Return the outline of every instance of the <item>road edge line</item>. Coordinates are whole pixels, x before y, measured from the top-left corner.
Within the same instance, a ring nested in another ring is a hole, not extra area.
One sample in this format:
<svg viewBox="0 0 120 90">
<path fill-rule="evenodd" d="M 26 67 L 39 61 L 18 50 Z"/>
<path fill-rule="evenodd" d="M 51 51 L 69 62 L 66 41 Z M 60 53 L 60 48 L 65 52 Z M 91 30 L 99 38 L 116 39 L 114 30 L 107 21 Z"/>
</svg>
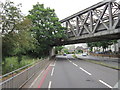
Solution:
<svg viewBox="0 0 120 90">
<path fill-rule="evenodd" d="M 52 81 L 49 81 L 48 90 L 51 88 Z"/>
<path fill-rule="evenodd" d="M 52 69 L 51 76 L 53 76 L 54 70 L 54 66 Z"/>
</svg>

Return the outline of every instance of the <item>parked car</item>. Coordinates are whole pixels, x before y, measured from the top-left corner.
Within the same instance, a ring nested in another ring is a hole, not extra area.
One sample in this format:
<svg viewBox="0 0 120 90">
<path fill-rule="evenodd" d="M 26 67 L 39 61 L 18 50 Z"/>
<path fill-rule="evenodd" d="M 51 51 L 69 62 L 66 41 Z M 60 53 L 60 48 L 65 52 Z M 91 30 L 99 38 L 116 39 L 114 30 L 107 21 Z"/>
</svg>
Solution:
<svg viewBox="0 0 120 90">
<path fill-rule="evenodd" d="M 66 56 L 66 53 L 64 53 L 63 56 Z"/>
</svg>

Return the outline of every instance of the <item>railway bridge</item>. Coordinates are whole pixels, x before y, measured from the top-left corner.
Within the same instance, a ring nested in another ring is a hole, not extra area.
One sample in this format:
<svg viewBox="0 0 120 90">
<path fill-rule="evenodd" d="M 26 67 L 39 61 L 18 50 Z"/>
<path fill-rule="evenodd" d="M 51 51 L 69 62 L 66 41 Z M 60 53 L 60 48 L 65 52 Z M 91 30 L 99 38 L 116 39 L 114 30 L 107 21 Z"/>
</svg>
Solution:
<svg viewBox="0 0 120 90">
<path fill-rule="evenodd" d="M 62 25 L 62 26 L 66 28 L 65 33 L 67 35 L 67 39 L 65 40 L 61 40 L 61 41 L 54 44 L 54 46 L 59 45 L 65 45 L 70 44 L 83 43 L 99 41 L 105 40 L 109 40 L 120 39 L 120 3 L 118 3 L 112 0 L 105 0 L 85 9 L 74 14 L 60 21 Z"/>
</svg>

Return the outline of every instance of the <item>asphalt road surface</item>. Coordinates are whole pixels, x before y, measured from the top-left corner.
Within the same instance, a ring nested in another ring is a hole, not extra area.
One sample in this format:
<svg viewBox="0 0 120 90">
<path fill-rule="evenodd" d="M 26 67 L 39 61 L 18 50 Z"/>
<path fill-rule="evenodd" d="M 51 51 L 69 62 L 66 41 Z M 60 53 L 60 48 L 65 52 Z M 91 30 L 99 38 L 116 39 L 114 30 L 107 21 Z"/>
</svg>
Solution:
<svg viewBox="0 0 120 90">
<path fill-rule="evenodd" d="M 24 88 L 111 88 L 116 87 L 116 85 L 118 81 L 118 71 L 110 68 L 99 65 L 84 61 L 85 60 L 78 60 L 71 57 L 73 56 L 70 55 L 64 56 L 60 55 L 62 56 L 57 56 L 55 61 L 52 61 L 50 65 L 48 66 L 46 70 L 41 71 L 37 77 L 28 85 L 24 86 Z"/>
</svg>

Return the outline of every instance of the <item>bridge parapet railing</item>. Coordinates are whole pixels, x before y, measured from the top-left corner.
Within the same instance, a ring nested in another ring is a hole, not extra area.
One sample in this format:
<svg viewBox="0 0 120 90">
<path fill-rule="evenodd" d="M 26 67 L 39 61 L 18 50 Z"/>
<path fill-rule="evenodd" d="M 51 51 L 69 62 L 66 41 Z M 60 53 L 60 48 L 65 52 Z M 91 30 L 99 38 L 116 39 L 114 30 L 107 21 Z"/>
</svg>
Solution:
<svg viewBox="0 0 120 90">
<path fill-rule="evenodd" d="M 112 0 L 105 0 L 107 1 L 103 1 L 96 4 L 75 14 L 72 15 L 60 21 L 62 24 L 62 26 L 67 28 L 66 35 L 67 33 L 68 37 L 75 37 L 87 34 L 93 34 L 103 30 L 113 30 L 118 28 L 119 26 L 120 28 L 119 22 L 120 24 L 120 12 L 119 14 L 120 10 L 120 4 L 119 4 L 116 2 Z"/>
<path fill-rule="evenodd" d="M 12 76 L 13 73 L 19 71 L 17 70 L 22 70 L 23 68 L 28 67 L 28 68 L 15 75 L 14 75 L 8 79 L 1 82 L 0 84 L 0 88 L 20 88 L 30 79 L 39 71 L 48 63 L 49 59 L 48 57 L 47 59 L 43 60 L 41 60 L 34 65 L 30 64 L 21 68 L 9 73 L 2 76 L 1 79 L 5 77 L 6 76 L 10 75 L 11 74 Z"/>
</svg>

